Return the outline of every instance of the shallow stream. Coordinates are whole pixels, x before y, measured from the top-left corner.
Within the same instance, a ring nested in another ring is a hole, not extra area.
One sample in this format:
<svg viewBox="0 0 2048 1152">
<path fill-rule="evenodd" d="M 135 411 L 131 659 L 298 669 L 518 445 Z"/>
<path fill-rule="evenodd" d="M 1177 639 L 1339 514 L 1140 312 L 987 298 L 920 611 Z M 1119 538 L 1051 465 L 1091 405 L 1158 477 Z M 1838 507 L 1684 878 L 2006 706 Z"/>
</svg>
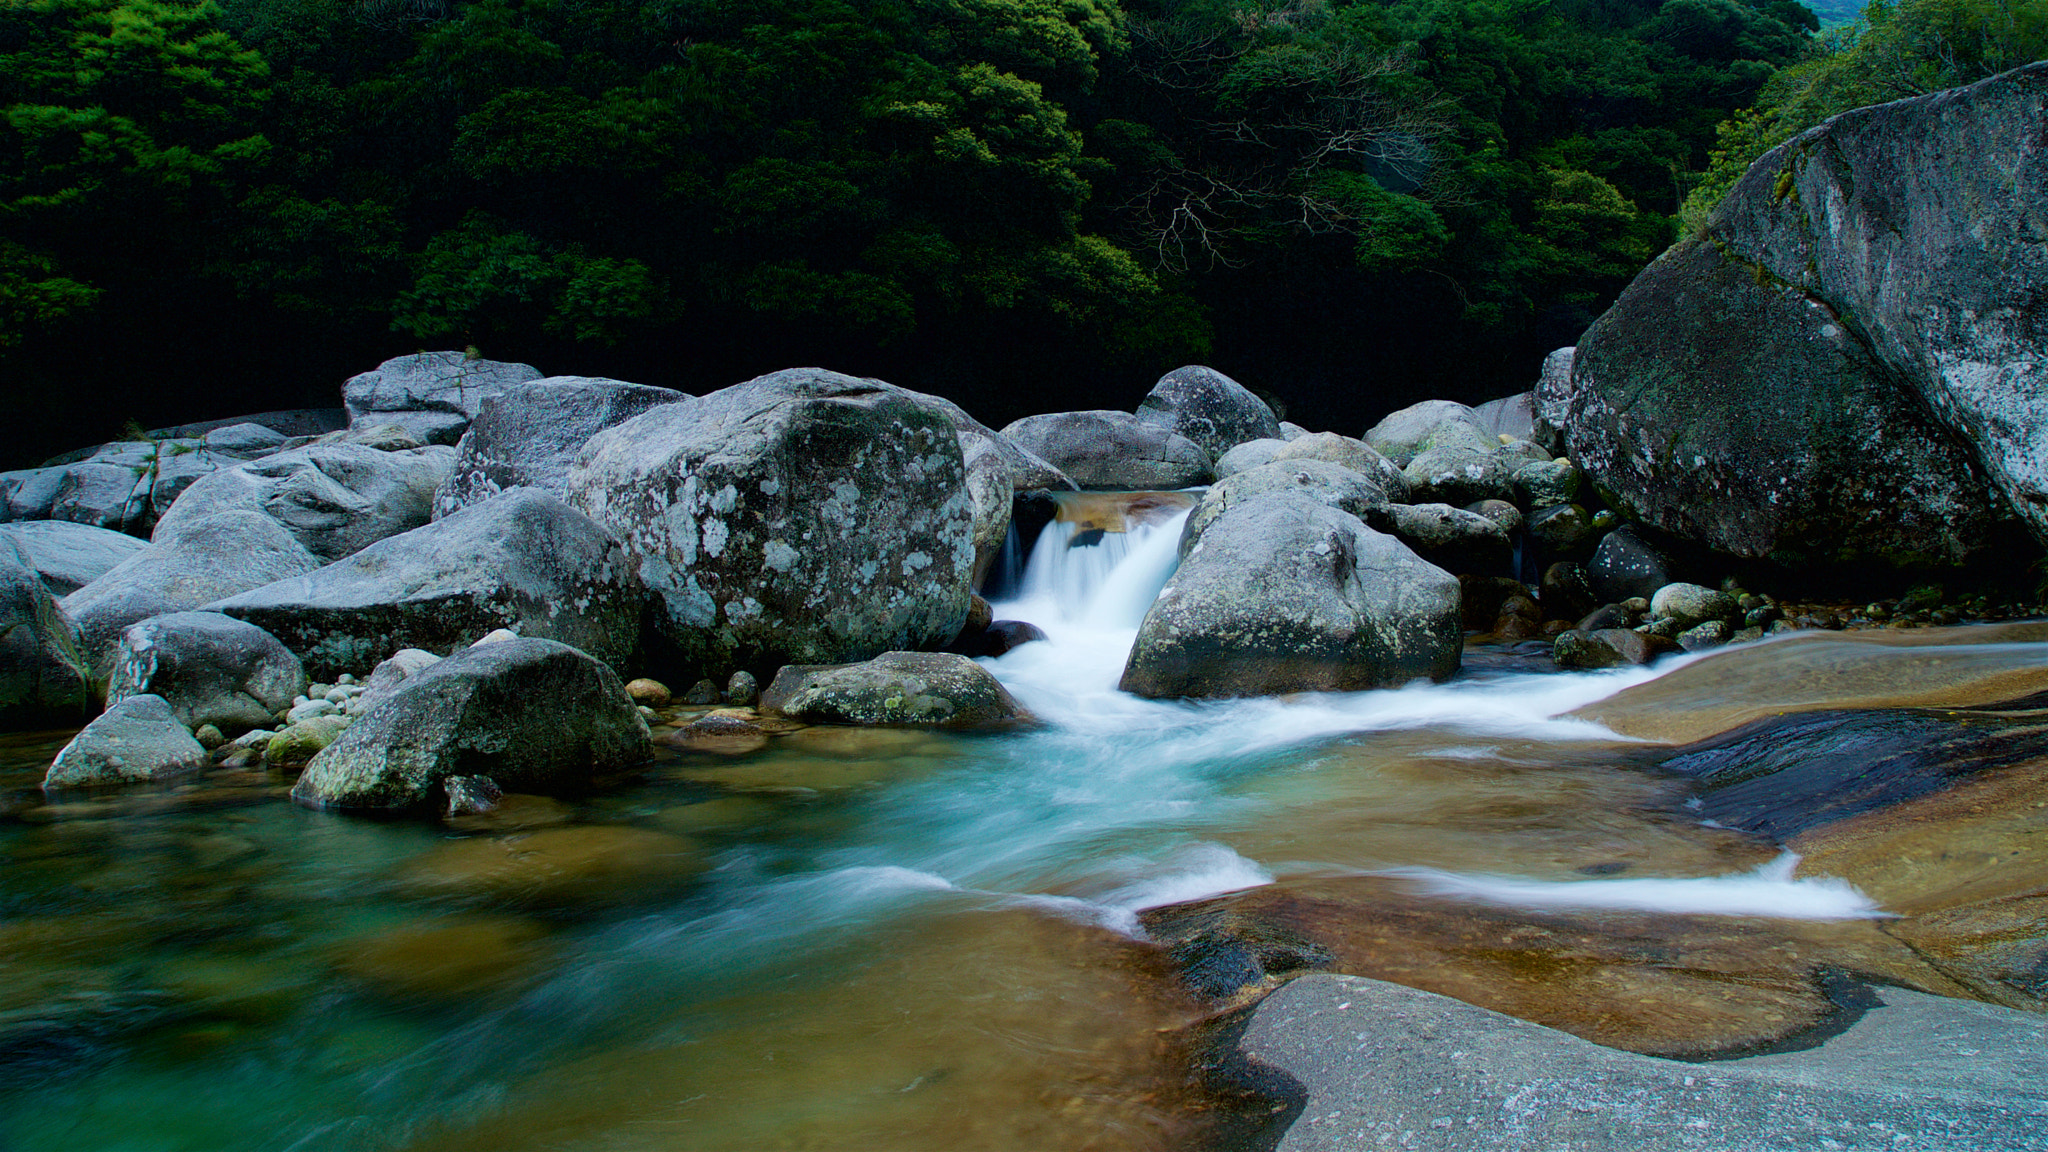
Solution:
<svg viewBox="0 0 2048 1152">
<path fill-rule="evenodd" d="M 1839 875 L 1798 872 L 1784 845 L 1699 815 L 1681 780 L 1643 765 L 1648 740 L 1692 740 L 1784 709 L 1992 703 L 2048 688 L 2048 629 L 1956 630 L 1900 648 L 1842 637 L 1818 654 L 1789 642 L 1593 675 L 1497 671 L 1383 692 L 1200 704 L 1145 702 L 1113 691 L 1138 620 L 1173 566 L 1180 515 L 1168 509 L 1072 548 L 1085 526 L 1054 522 L 997 617 L 1035 621 L 1050 637 L 988 663 L 1043 726 L 989 737 L 813 728 L 774 736 L 766 749 L 734 755 L 665 751 L 652 766 L 578 803 L 521 798 L 463 826 L 353 819 L 294 807 L 279 776 L 219 770 L 191 784 L 48 805 L 34 786 L 67 732 L 13 738 L 0 748 L 0 1152 L 442 1149 L 1185 1149 L 1230 1129 L 1188 1070 L 1188 1027 L 1243 999 L 1248 985 L 1183 983 L 1188 953 L 1148 909 L 1239 892 L 1207 907 L 1300 934 L 1327 964 L 1466 994 L 1640 1050 L 1728 1047 L 1828 1012 L 1785 953 L 1962 995 L 1993 986 L 1902 946 L 1884 900 Z M 2035 834 L 2022 814 L 2006 838 Z"/>
</svg>

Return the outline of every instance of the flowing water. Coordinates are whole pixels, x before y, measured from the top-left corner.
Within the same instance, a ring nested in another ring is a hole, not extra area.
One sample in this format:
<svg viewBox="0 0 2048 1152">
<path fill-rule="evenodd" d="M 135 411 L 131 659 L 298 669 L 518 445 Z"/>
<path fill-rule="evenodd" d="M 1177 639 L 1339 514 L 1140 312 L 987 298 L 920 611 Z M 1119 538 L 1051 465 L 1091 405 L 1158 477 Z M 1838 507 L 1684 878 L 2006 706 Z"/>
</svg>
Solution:
<svg viewBox="0 0 2048 1152">
<path fill-rule="evenodd" d="M 1735 708 L 1735 692 L 1695 657 L 1602 674 L 1490 674 L 1387 691 L 1201 704 L 1143 701 L 1113 690 L 1144 610 L 1173 569 L 1182 511 L 1167 501 L 1104 529 L 1078 516 L 1048 525 L 997 617 L 1034 621 L 1049 637 L 987 663 L 1043 725 L 990 737 L 816 728 L 777 735 L 766 749 L 728 756 L 674 751 L 580 803 L 521 798 L 461 826 L 359 820 L 293 807 L 277 775 L 220 771 L 185 785 L 47 805 L 33 788 L 66 733 L 20 736 L 0 749 L 0 1152 L 284 1149 L 1179 1149 L 1215 1136 L 1213 1104 L 1186 1076 L 1187 1033 L 1234 990 L 1182 983 L 1158 907 L 1225 895 L 1216 914 L 1371 908 L 1321 939 L 1335 965 L 1450 991 L 1544 1020 L 1560 1000 L 1627 999 L 1576 1031 L 1641 1047 L 1711 1048 L 1772 1013 L 1780 1023 L 1827 1010 L 1757 955 L 1816 949 L 1919 986 L 1970 994 L 1895 945 L 1885 908 L 1842 877 L 1803 874 L 1781 845 L 1689 816 L 1670 776 L 1637 768 L 1634 722 L 1691 706 L 1682 693 L 1634 707 L 1627 700 L 1693 675 L 1700 708 Z M 1954 681 L 2016 694 L 2048 649 L 2032 633 L 1934 651 Z"/>
</svg>

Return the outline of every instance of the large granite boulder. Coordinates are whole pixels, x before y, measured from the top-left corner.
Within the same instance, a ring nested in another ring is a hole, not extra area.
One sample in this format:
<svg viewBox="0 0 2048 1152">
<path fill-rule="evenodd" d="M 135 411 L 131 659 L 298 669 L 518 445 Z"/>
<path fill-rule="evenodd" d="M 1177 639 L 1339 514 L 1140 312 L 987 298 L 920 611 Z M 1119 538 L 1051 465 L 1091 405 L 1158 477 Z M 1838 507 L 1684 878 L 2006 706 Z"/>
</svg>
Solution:
<svg viewBox="0 0 2048 1152">
<path fill-rule="evenodd" d="M 1263 400 L 1233 379 L 1213 369 L 1197 365 L 1180 367 L 1162 377 L 1140 404 L 1135 414 L 1140 421 L 1163 427 L 1196 443 L 1214 461 L 1239 444 L 1254 440 L 1280 438 L 1279 420 Z"/>
<path fill-rule="evenodd" d="M 63 597 L 90 583 L 148 546 L 146 541 L 124 533 L 70 522 L 51 520 L 32 520 L 0 525 L 0 537 L 13 545 L 24 562 L 37 571 L 53 596 Z"/>
<path fill-rule="evenodd" d="M 780 670 L 760 701 L 762 709 L 810 723 L 956 728 L 997 728 L 1029 722 L 1032 718 L 987 669 L 964 656 L 951 653 L 891 652 L 861 663 L 823 666 L 790 665 Z"/>
<path fill-rule="evenodd" d="M 39 468 L 0 474 L 0 489 L 6 493 L 3 520 L 60 520 L 134 534 L 147 531 L 153 511 L 150 498 L 159 445 L 146 441 L 117 441 L 91 450 L 85 458 Z"/>
<path fill-rule="evenodd" d="M 208 754 L 160 697 L 145 694 L 126 697 L 113 703 L 62 749 L 47 772 L 42 786 L 49 790 L 116 785 L 167 780 L 199 771 L 209 764 Z"/>
<path fill-rule="evenodd" d="M 1493 575 L 1506 573 L 1512 562 L 1513 544 L 1499 523 L 1479 513 L 1439 503 L 1409 505 L 1394 505 L 1372 509 L 1363 517 L 1374 528 L 1392 534 L 1424 560 L 1456 574 Z"/>
<path fill-rule="evenodd" d="M 1967 87 L 1844 113 L 1765 154 L 1730 191 L 1699 239 L 1681 243 L 1644 273 L 1579 345 L 1564 420 L 1574 459 L 1653 525 L 1730 552 L 1805 564 L 1841 560 L 1947 565 L 1985 549 L 1988 524 L 2007 506 L 2044 542 L 2048 529 L 2048 324 L 2039 303 L 2048 282 L 2042 220 L 2048 209 L 2048 156 L 2036 146 L 2048 116 L 2048 63 L 2036 63 Z"/>
<path fill-rule="evenodd" d="M 586 791 L 597 774 L 619 771 L 646 760 L 650 753 L 649 730 L 617 675 L 604 663 L 559 642 L 532 637 L 480 644 L 411 674 L 312 759 L 293 790 L 294 800 L 320 808 L 399 810 L 437 804 L 449 776 L 488 776 L 504 792 L 553 793 Z"/>
<path fill-rule="evenodd" d="M 542 373 L 528 365 L 473 359 L 462 352 L 444 351 L 397 357 L 345 381 L 342 394 L 352 428 L 396 424 L 428 444 L 454 445 L 478 413 L 484 400 L 515 385 L 542 378 Z"/>
<path fill-rule="evenodd" d="M 1296 492 L 1363 519 L 1373 510 L 1388 505 L 1386 493 L 1372 479 L 1350 469 L 1321 459 L 1299 459 L 1263 465 L 1223 478 L 1210 487 L 1185 521 L 1179 547 L 1183 557 L 1192 549 L 1208 526 L 1230 509 L 1250 499 L 1274 492 Z"/>
<path fill-rule="evenodd" d="M 315 570 L 322 563 L 276 520 L 260 511 L 240 509 L 187 519 L 158 534 L 156 541 L 63 600 L 63 608 L 79 626 L 81 649 L 90 666 L 104 673 L 109 668 L 119 636 L 128 626 L 155 615 L 191 610 L 229 595 Z"/>
<path fill-rule="evenodd" d="M 150 695 L 163 699 L 176 719 L 190 730 L 209 723 L 229 734 L 272 725 L 275 716 L 307 690 L 308 679 L 300 660 L 272 635 L 253 625 L 215 612 L 181 612 L 152 617 L 130 626 L 121 635 L 107 692 L 109 704 L 131 696 Z"/>
<path fill-rule="evenodd" d="M 0 536 L 0 732 L 79 723 L 88 713 L 92 695 L 88 666 L 82 656 L 76 627 L 56 603 L 42 580 L 9 541 Z"/>
<path fill-rule="evenodd" d="M 230 510 L 250 510 L 272 517 L 311 553 L 327 561 L 342 558 L 380 539 L 423 525 L 430 518 L 435 490 L 453 468 L 454 451 L 441 446 L 389 452 L 351 443 L 323 443 L 294 449 L 209 474 L 188 488 L 159 520 L 151 539 L 161 541 L 199 519 Z"/>
<path fill-rule="evenodd" d="M 425 526 L 382 540 L 337 563 L 216 601 L 207 608 L 250 622 L 274 635 L 303 660 L 310 675 L 325 680 L 344 672 L 366 673 L 393 650 L 416 648 L 445 653 L 499 628 L 569 644 L 615 666 L 627 666 L 636 652 L 644 594 L 617 542 L 600 526 L 545 491 L 517 488 Z"/>
<path fill-rule="evenodd" d="M 632 418 L 656 406 L 690 400 L 686 393 L 601 378 L 571 376 L 550 377 L 513 385 L 482 399 L 474 420 L 461 437 L 452 471 L 433 496 L 433 516 L 439 518 L 515 487 L 534 487 L 566 496 L 568 472 L 581 448 L 598 432 Z"/>
<path fill-rule="evenodd" d="M 1362 440 L 1328 432 L 1302 434 L 1289 440 L 1272 457 L 1270 462 L 1284 462 L 1298 460 L 1320 460 L 1334 463 L 1364 475 L 1374 481 L 1393 503 L 1407 503 L 1411 498 L 1410 484 L 1403 469 Z"/>
<path fill-rule="evenodd" d="M 784 664 L 861 661 L 888 651 L 938 648 L 956 636 L 967 617 L 975 558 L 974 514 L 955 426 L 944 414 L 888 385 L 815 369 L 774 373 L 683 404 L 661 406 L 593 437 L 571 474 L 570 500 L 621 540 L 657 604 L 656 623 L 682 673 L 722 681 L 737 669 L 765 679 Z"/>
<path fill-rule="evenodd" d="M 1207 483 L 1213 478 L 1213 464 L 1207 452 L 1187 437 L 1128 413 L 1102 410 L 1043 414 L 1020 419 L 1000 430 L 1002 435 L 1060 470 L 1083 488 L 1103 490 L 1171 490 Z"/>
<path fill-rule="evenodd" d="M 1966 447 L 1942 428 L 1854 333 L 1851 323 L 1813 297 L 1757 275 L 1710 241 L 1687 239 L 1647 268 L 1578 344 L 1564 417 L 1568 452 L 1622 516 L 1726 553 L 1800 567 L 1869 560 L 1901 566 L 1960 563 L 1989 542 L 1995 516 L 1985 484 Z"/>
<path fill-rule="evenodd" d="M 1340 691 L 1395 686 L 1420 677 L 1444 679 L 1458 668 L 1462 633 L 1458 582 L 1449 574 L 1428 564 L 1391 536 L 1374 531 L 1354 516 L 1304 494 L 1277 491 L 1243 501 L 1209 524 L 1144 618 L 1119 686 L 1147 697 L 1231 697 L 1303 691 Z"/>
</svg>

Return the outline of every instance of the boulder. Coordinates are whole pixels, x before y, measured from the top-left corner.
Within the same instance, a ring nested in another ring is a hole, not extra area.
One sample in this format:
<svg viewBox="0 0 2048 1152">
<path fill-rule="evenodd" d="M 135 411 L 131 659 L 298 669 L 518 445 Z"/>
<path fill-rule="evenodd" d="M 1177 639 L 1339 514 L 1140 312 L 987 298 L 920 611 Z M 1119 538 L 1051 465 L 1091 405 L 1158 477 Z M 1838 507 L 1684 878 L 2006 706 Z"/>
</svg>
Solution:
<svg viewBox="0 0 2048 1152">
<path fill-rule="evenodd" d="M 487 775 L 504 791 L 548 793 L 585 791 L 597 774 L 622 770 L 649 758 L 649 730 L 616 674 L 604 663 L 555 640 L 521 638 L 465 649 L 411 676 L 314 757 L 291 793 L 299 803 L 325 808 L 387 810 L 442 806 L 441 781 L 450 776 Z"/>
<path fill-rule="evenodd" d="M 1119 687 L 1146 697 L 1229 697 L 1304 691 L 1347 691 L 1398 685 L 1420 677 L 1444 679 L 1459 666 L 1461 634 L 1458 584 L 1451 575 L 1419 559 L 1396 539 L 1368 528 L 1359 518 L 1299 492 L 1273 492 L 1243 501 L 1209 524 L 1144 618 Z"/>
<path fill-rule="evenodd" d="M 1799 568 L 1860 562 L 1905 566 L 1961 563 L 1990 542 L 1994 515 L 1985 485 L 1965 447 L 1942 429 L 1853 332 L 1853 323 L 1816 299 L 1764 277 L 1708 240 L 1686 240 L 1668 251 L 1639 276 L 1578 344 L 1566 410 L 1568 452 L 1622 516 L 1728 554 Z"/>
<path fill-rule="evenodd" d="M 256 511 L 275 519 L 313 555 L 329 561 L 345 557 L 376 541 L 426 523 L 430 517 L 434 492 L 453 466 L 454 450 L 442 447 L 386 452 L 356 444 L 330 443 L 302 447 L 211 473 L 189 487 L 159 520 L 152 539 L 159 542 L 197 520 L 230 510 Z"/>
<path fill-rule="evenodd" d="M 814 368 L 774 373 L 683 404 L 661 406 L 593 437 L 571 475 L 570 501 L 621 539 L 657 605 L 656 624 L 686 674 L 723 679 L 742 667 L 763 678 L 786 663 L 834 663 L 867 659 L 887 651 L 937 648 L 957 635 L 967 615 L 975 557 L 975 520 L 955 427 L 943 414 L 887 385 Z"/>
<path fill-rule="evenodd" d="M 1535 433 L 1534 392 L 1529 391 L 1483 403 L 1473 408 L 1472 422 L 1485 434 L 1519 440 L 1532 439 Z"/>
<path fill-rule="evenodd" d="M 147 547 L 147 542 L 125 533 L 65 521 L 35 520 L 0 525 L 0 538 L 12 543 L 21 560 L 36 571 L 53 596 L 62 597 L 99 578 L 118 564 Z"/>
<path fill-rule="evenodd" d="M 1484 499 L 1466 506 L 1465 510 L 1481 516 L 1495 523 L 1511 538 L 1524 527 L 1525 519 L 1520 509 L 1508 501 L 1497 499 Z"/>
<path fill-rule="evenodd" d="M 344 672 L 362 673 L 394 650 L 408 647 L 447 652 L 499 628 L 570 644 L 614 666 L 626 666 L 636 651 L 643 593 L 621 548 L 601 526 L 540 489 L 513 489 L 433 523 L 378 542 L 335 564 L 216 601 L 207 607 L 265 628 L 301 657 L 311 675 L 324 681 Z"/>
<path fill-rule="evenodd" d="M 1741 613 L 1735 598 L 1730 594 L 1695 584 L 1676 582 L 1660 587 L 1650 598 L 1650 613 L 1656 619 L 1674 621 L 1679 630 L 1689 629 L 1704 622 L 1715 620 L 1725 621 L 1739 618 Z"/>
<path fill-rule="evenodd" d="M 102 446 L 86 459 L 0 475 L 7 494 L 5 520 L 58 520 L 136 534 L 147 530 L 152 512 L 150 502 L 151 481 L 156 467 L 156 444 L 149 441 L 121 441 Z"/>
<path fill-rule="evenodd" d="M 1506 532 L 1494 521 L 1482 515 L 1439 503 L 1408 505 L 1394 505 L 1372 510 L 1364 519 L 1378 531 L 1391 533 L 1419 556 L 1433 565 L 1458 574 L 1505 574 L 1512 564 L 1513 546 Z"/>
<path fill-rule="evenodd" d="M 0 537 L 0 732 L 79 723 L 88 715 L 93 693 L 87 664 L 82 656 L 76 627 L 54 600 L 41 578 L 6 537 Z"/>
<path fill-rule="evenodd" d="M 1572 503 L 1577 498 L 1581 483 L 1581 475 L 1576 466 L 1563 458 L 1525 464 L 1513 471 L 1511 479 L 1515 494 L 1524 508 L 1530 511 Z"/>
<path fill-rule="evenodd" d="M 1570 621 L 1581 619 L 1600 605 L 1584 567 L 1576 562 L 1562 561 L 1550 564 L 1543 572 L 1540 585 L 1540 599 L 1547 618 Z"/>
<path fill-rule="evenodd" d="M 253 422 L 240 422 L 226 425 L 206 431 L 200 439 L 206 450 L 218 455 L 249 459 L 267 455 L 282 448 L 287 438 L 284 434 L 268 426 Z"/>
<path fill-rule="evenodd" d="M 1511 499 L 1513 471 L 1499 453 L 1458 444 L 1439 444 L 1418 452 L 1404 469 L 1412 503 L 1445 503 L 1461 506 L 1485 500 Z"/>
<path fill-rule="evenodd" d="M 1387 506 L 1386 494 L 1371 479 L 1347 468 L 1319 459 L 1302 459 L 1270 464 L 1226 477 L 1212 486 L 1184 522 L 1179 549 L 1184 557 L 1194 546 L 1208 526 L 1234 506 L 1250 499 L 1273 492 L 1297 492 L 1362 519 L 1373 510 Z"/>
<path fill-rule="evenodd" d="M 474 420 L 458 442 L 453 470 L 433 495 L 432 514 L 437 519 L 516 487 L 537 487 L 560 497 L 566 496 L 568 471 L 583 446 L 598 432 L 632 418 L 656 406 L 690 400 L 686 393 L 601 378 L 571 376 L 550 377 L 513 385 L 481 400 Z"/>
<path fill-rule="evenodd" d="M 394 423 L 414 433 L 423 443 L 453 445 L 477 415 L 484 400 L 515 385 L 542 378 L 542 374 L 531 366 L 470 358 L 462 352 L 446 351 L 397 357 L 344 382 L 343 396 L 351 427 Z"/>
<path fill-rule="evenodd" d="M 1553 656 L 1558 666 L 1573 669 L 1595 669 L 1626 664 L 1645 665 L 1659 656 L 1681 650 L 1680 646 L 1670 638 L 1624 628 L 1604 628 L 1596 631 L 1570 630 L 1560 633 L 1554 642 Z"/>
<path fill-rule="evenodd" d="M 1667 1152 L 1779 1148 L 2033 1149 L 2048 1118 L 2048 1022 L 2036 1013 L 1882 986 L 1847 988 L 1855 1004 L 1800 1049 L 1701 1063 L 1646 1056 L 1605 1046 L 1432 992 L 1352 975 L 1303 974 L 1259 1003 L 1236 1046 L 1263 1086 L 1284 1084 L 1293 1098 L 1291 1127 L 1260 1145 L 1284 1152 L 1342 1152 L 1384 1146 L 1435 1152 L 1483 1148 L 1509 1152 L 1571 1148 L 1585 1152 Z"/>
<path fill-rule="evenodd" d="M 1739 277 L 1774 288 L 1810 315 L 1809 329 L 1835 323 L 1908 395 L 1884 398 L 1882 413 L 1898 425 L 1852 424 L 1850 473 L 1861 471 L 1874 491 L 1899 490 L 1900 508 L 1868 530 L 1876 555 L 1890 557 L 1903 548 L 1944 558 L 1970 542 L 1985 507 L 1980 478 L 2046 543 L 2048 532 L 2048 317 L 2039 304 L 2048 282 L 2042 219 L 2048 211 L 2048 155 L 2036 145 L 2048 116 L 2048 62 L 2036 62 L 1970 86 L 1843 113 L 1766 154 L 1737 182 L 1707 225 L 1708 237 Z M 1840 408 L 1858 408 L 1865 391 L 1856 387 L 1832 398 Z M 1768 364 L 1770 376 L 1732 386 L 1762 393 L 1781 371 Z M 1920 449 L 1931 421 L 1954 440 Z M 1957 519 L 1945 537 L 1934 521 L 1944 507 Z M 1775 402 L 1798 412 L 1796 393 Z M 1902 538 L 1896 546 L 1883 543 L 1886 527 Z M 1967 487 L 1959 453 L 1972 464 Z"/>
<path fill-rule="evenodd" d="M 1665 551 L 1625 524 L 1602 537 L 1587 565 L 1588 576 L 1598 597 L 1606 602 L 1619 602 L 1635 597 L 1649 598 L 1657 589 L 1674 582 L 1677 564 Z"/>
<path fill-rule="evenodd" d="M 1250 390 L 1214 369 L 1190 364 L 1163 375 L 1136 410 L 1137 419 L 1168 429 L 1197 444 L 1213 460 L 1246 441 L 1280 438 L 1279 421 L 1269 406 Z"/>
<path fill-rule="evenodd" d="M 245 458 L 217 453 L 205 448 L 201 440 L 159 442 L 154 471 L 148 483 L 148 522 L 152 524 L 160 519 L 184 492 L 201 479 L 224 468 L 239 464 Z"/>
<path fill-rule="evenodd" d="M 128 627 L 121 635 L 107 692 L 109 704 L 131 696 L 150 695 L 164 700 L 177 720 L 190 730 L 210 724 L 229 735 L 272 724 L 274 717 L 308 689 L 308 680 L 301 662 L 272 635 L 255 626 L 215 612 L 180 612 L 151 617 Z"/>
<path fill-rule="evenodd" d="M 1404 469 L 1418 454 L 1438 446 L 1462 446 L 1485 452 L 1497 445 L 1499 440 L 1478 428 L 1474 411 L 1466 405 L 1444 400 L 1419 402 L 1389 414 L 1365 434 L 1364 442 Z"/>
<path fill-rule="evenodd" d="M 42 784 L 45 789 L 80 788 L 165 780 L 198 771 L 209 765 L 208 753 L 179 721 L 163 698 L 147 694 L 131 696 L 113 703 L 81 731 L 55 758 Z"/>
<path fill-rule="evenodd" d="M 1045 414 L 1023 418 L 1002 429 L 1002 435 L 1056 467 L 1083 488 L 1103 490 L 1170 490 L 1208 483 L 1214 476 L 1211 458 L 1198 444 L 1160 425 L 1148 423 L 1131 414 L 1112 411 L 1083 411 Z"/>
<path fill-rule="evenodd" d="M 1581 549 L 1593 538 L 1594 532 L 1591 515 L 1581 506 L 1574 503 L 1537 509 L 1527 518 L 1526 527 L 1528 535 L 1553 554 L 1582 554 Z"/>
<path fill-rule="evenodd" d="M 1576 352 L 1575 345 L 1554 350 L 1545 357 L 1533 395 L 1534 427 L 1529 437 L 1552 454 L 1561 454 L 1565 449 L 1564 427 L 1568 414 L 1572 368 Z"/>
<path fill-rule="evenodd" d="M 1368 477 L 1378 484 L 1392 503 L 1408 503 L 1411 499 L 1410 486 L 1402 469 L 1363 441 L 1333 433 L 1306 433 L 1289 441 L 1273 458 L 1273 462 L 1296 460 L 1323 460 L 1345 467 Z"/>
<path fill-rule="evenodd" d="M 891 652 L 857 664 L 784 667 L 761 697 L 761 709 L 810 723 L 959 728 L 995 728 L 1030 722 L 1032 717 L 985 668 L 964 656 L 950 653 Z"/>
<path fill-rule="evenodd" d="M 244 509 L 187 519 L 159 534 L 157 540 L 63 600 L 63 607 L 80 628 L 81 650 L 93 669 L 109 668 L 120 633 L 134 623 L 159 614 L 192 610 L 229 595 L 317 569 L 321 563 L 275 520 L 262 512 Z"/>
<path fill-rule="evenodd" d="M 1287 445 L 1288 441 L 1279 439 L 1259 439 L 1238 444 L 1217 458 L 1214 467 L 1215 476 L 1219 480 L 1272 462 L 1278 452 Z"/>
</svg>

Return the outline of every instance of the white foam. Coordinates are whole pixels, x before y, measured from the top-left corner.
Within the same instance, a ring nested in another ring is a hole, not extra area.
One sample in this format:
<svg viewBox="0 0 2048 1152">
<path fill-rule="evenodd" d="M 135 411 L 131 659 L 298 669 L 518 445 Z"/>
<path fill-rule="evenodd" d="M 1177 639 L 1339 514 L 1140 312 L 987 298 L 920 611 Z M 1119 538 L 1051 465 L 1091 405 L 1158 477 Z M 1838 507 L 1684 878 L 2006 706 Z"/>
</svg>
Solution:
<svg viewBox="0 0 2048 1152">
<path fill-rule="evenodd" d="M 1426 868 L 1393 869 L 1373 874 L 1404 878 L 1426 893 L 1512 907 L 1554 910 L 1629 910 L 1681 914 L 1741 916 L 1819 920 L 1888 918 L 1873 900 L 1839 878 L 1793 879 L 1799 856 L 1788 851 L 1752 872 L 1719 877 L 1615 879 L 1554 882 L 1485 874 L 1462 874 Z"/>
</svg>

